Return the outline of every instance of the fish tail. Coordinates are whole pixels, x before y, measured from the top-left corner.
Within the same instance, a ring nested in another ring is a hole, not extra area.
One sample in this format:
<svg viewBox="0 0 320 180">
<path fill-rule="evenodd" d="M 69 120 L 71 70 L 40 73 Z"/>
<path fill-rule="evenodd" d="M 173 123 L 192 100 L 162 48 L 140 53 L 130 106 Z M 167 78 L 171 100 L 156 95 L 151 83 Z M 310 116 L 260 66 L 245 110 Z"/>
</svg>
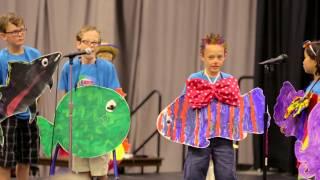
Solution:
<svg viewBox="0 0 320 180">
<path fill-rule="evenodd" d="M 45 118 L 41 116 L 37 116 L 37 124 L 39 129 L 40 139 L 40 143 L 42 147 L 43 151 L 45 155 L 45 156 L 50 157 L 52 152 L 52 146 L 53 146 L 57 143 L 52 143 L 53 139 L 53 127 L 54 127 L 52 123 L 50 122 Z"/>
</svg>

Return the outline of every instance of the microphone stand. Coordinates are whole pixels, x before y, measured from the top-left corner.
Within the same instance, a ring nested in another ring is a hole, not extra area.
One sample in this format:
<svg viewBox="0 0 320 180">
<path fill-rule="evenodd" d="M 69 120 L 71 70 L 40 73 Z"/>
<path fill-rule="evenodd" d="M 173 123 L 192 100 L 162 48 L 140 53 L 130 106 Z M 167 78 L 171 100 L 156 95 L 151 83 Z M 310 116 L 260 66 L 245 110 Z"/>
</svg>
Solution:
<svg viewBox="0 0 320 180">
<path fill-rule="evenodd" d="M 72 97 L 73 83 L 72 78 L 73 60 L 76 55 L 72 56 L 69 56 L 69 89 L 70 93 L 69 104 L 69 154 L 68 167 L 72 172 L 72 128 L 73 110 L 73 101 Z"/>
<path fill-rule="evenodd" d="M 267 88 L 264 88 L 265 92 L 265 104 L 264 121 L 264 127 L 263 144 L 263 159 L 264 157 L 263 163 L 264 161 L 263 168 L 263 180 L 266 180 L 267 178 L 268 159 L 268 138 L 268 108 L 268 98 L 269 93 L 267 93 Z M 263 64 L 264 66 L 264 74 L 265 74 L 264 78 L 264 82 L 268 82 L 266 81 L 271 78 L 270 77 L 271 72 L 274 72 L 274 65 L 270 63 L 271 64 Z"/>
<path fill-rule="evenodd" d="M 69 57 L 69 89 L 70 93 L 69 104 L 69 156 L 68 167 L 72 172 L 72 128 L 73 110 L 73 101 L 72 97 L 73 93 L 72 92 L 73 88 L 72 73 L 73 65 L 73 61 L 74 57 L 80 55 L 84 54 L 88 54 L 92 52 L 93 51 L 89 48 L 88 48 L 83 52 L 77 53 L 73 53 L 63 57 Z"/>
<path fill-rule="evenodd" d="M 69 145 L 68 149 L 69 149 L 68 167 L 72 172 L 72 127 L 73 111 L 73 107 L 72 90 L 73 86 L 72 79 L 73 60 L 75 56 L 79 55 L 78 54 L 74 54 L 69 56 L 64 56 L 69 58 L 69 81 L 68 85 L 70 93 L 69 104 Z M 57 159 L 60 148 L 60 146 L 58 145 L 55 150 L 53 157 L 51 161 L 49 174 L 50 176 L 55 174 L 55 163 Z"/>
<path fill-rule="evenodd" d="M 265 103 L 264 122 L 264 128 L 263 145 L 263 156 L 264 158 L 263 163 L 264 161 L 263 168 L 263 180 L 266 180 L 267 178 L 268 157 L 269 152 L 268 143 L 268 118 L 269 120 L 268 111 L 268 102 L 267 98 L 269 94 L 266 87 L 265 89 L 264 87 L 265 97 Z M 274 65 L 282 63 L 284 59 L 288 58 L 289 57 L 285 54 L 281 54 L 283 55 L 278 56 L 278 58 L 267 60 L 259 63 L 259 65 L 263 65 L 264 67 L 264 81 L 262 82 L 267 82 L 267 81 L 272 78 L 270 76 L 273 71 L 274 73 Z"/>
<path fill-rule="evenodd" d="M 263 159 L 264 157 L 263 163 L 264 161 L 263 168 L 263 180 L 266 180 L 267 178 L 268 159 L 269 152 L 268 141 L 269 141 L 268 134 L 268 121 L 269 117 L 268 112 L 268 102 L 269 90 L 268 92 L 267 88 L 264 88 L 265 96 L 265 103 L 264 122 L 264 126 L 263 145 Z M 275 69 L 274 66 L 275 64 L 279 64 L 279 62 L 278 62 L 274 61 L 276 62 L 265 63 L 263 62 L 258 64 L 265 66 L 264 67 L 264 84 L 269 80 L 267 79 L 271 79 L 271 76 L 270 76 Z"/>
</svg>

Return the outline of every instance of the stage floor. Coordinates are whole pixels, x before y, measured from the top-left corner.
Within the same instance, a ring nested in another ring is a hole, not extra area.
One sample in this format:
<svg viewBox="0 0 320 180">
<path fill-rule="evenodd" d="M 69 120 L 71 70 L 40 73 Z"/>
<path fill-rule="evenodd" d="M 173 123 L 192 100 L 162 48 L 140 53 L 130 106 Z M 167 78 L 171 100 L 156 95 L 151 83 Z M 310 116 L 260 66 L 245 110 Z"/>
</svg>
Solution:
<svg viewBox="0 0 320 180">
<path fill-rule="evenodd" d="M 179 172 L 175 173 L 161 173 L 157 174 L 155 173 L 135 174 L 121 174 L 120 176 L 120 180 L 173 180 L 182 180 L 183 176 L 182 172 Z M 59 173 L 55 175 L 57 176 L 45 177 L 31 177 L 30 180 L 79 180 L 83 178 L 76 177 L 76 175 L 69 173 Z M 237 172 L 238 180 L 262 180 L 262 172 L 260 172 L 253 170 L 250 170 L 246 171 L 239 171 Z M 285 173 L 268 172 L 267 179 L 270 180 L 296 180 L 297 178 L 298 177 Z M 111 175 L 110 174 L 109 179 L 109 180 L 113 180 L 115 176 Z"/>
<path fill-rule="evenodd" d="M 151 180 L 149 179 L 156 180 L 180 180 L 184 179 L 182 173 L 159 173 L 161 174 L 156 174 L 132 175 L 121 175 L 120 178 L 122 180 Z M 238 180 L 262 180 L 262 174 L 261 172 L 253 171 L 239 171 L 237 172 Z M 282 173 L 274 173 L 268 172 L 267 179 L 272 180 L 296 180 L 297 178 L 298 177 Z M 114 179 L 114 177 L 112 176 L 108 178 L 110 179 Z"/>
</svg>

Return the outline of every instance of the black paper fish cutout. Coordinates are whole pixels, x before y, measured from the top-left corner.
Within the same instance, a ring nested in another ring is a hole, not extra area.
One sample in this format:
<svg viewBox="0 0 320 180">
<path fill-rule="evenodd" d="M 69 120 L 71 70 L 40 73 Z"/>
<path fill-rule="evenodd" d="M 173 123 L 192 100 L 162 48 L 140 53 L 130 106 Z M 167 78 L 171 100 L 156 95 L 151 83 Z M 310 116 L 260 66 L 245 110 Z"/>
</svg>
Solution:
<svg viewBox="0 0 320 180">
<path fill-rule="evenodd" d="M 6 118 L 21 112 L 25 112 L 30 105 L 30 111 L 35 111 L 34 103 L 40 96 L 44 91 L 46 86 L 52 86 L 52 77 L 58 66 L 61 56 L 61 52 L 55 52 L 38 58 L 30 62 L 9 62 L 8 71 L 8 75 L 7 82 L 5 86 L 0 86 L 0 122 Z"/>
</svg>

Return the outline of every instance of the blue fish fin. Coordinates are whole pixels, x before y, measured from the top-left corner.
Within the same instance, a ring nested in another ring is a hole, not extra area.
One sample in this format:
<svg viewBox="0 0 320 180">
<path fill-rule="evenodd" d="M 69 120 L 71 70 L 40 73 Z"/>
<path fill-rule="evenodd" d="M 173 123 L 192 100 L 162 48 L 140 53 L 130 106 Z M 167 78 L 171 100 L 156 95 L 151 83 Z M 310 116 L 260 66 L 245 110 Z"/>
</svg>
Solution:
<svg viewBox="0 0 320 180">
<path fill-rule="evenodd" d="M 263 134 L 264 128 L 264 121 L 265 97 L 261 88 L 254 88 L 243 97 L 245 102 L 244 104 L 245 114 L 243 124 L 243 130 L 248 133 L 255 134 Z"/>
</svg>

